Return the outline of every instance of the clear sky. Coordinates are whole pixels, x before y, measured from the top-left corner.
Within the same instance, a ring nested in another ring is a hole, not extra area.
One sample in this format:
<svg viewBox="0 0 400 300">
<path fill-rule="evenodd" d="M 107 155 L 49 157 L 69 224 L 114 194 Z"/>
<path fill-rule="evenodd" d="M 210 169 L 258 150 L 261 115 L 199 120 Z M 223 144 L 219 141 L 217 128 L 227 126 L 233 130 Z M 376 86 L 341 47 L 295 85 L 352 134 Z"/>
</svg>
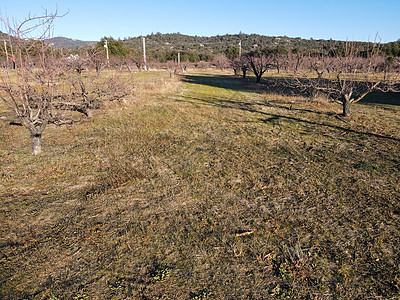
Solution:
<svg viewBox="0 0 400 300">
<path fill-rule="evenodd" d="M 281 36 L 323 39 L 374 41 L 377 32 L 381 42 L 397 41 L 400 37 L 400 0 L 258 0 L 161 0 L 67 0 L 0 0 L 0 13 L 3 18 L 22 20 L 29 15 L 41 15 L 44 7 L 49 11 L 58 10 L 59 15 L 68 12 L 66 16 L 56 21 L 53 36 L 62 36 L 81 40 L 98 41 L 105 35 L 120 39 L 159 32 L 164 33 L 179 33 L 191 35 L 206 36 L 242 33 L 255 33 L 270 36 Z M 0 27 L 0 31 L 5 31 L 4 27 Z"/>
</svg>

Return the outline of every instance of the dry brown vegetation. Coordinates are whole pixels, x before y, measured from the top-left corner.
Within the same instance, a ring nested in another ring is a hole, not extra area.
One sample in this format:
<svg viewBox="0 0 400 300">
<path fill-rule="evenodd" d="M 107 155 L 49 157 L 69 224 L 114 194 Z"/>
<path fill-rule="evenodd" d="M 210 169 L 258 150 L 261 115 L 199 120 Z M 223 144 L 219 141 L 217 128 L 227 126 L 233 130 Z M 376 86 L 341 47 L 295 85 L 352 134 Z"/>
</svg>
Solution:
<svg viewBox="0 0 400 300">
<path fill-rule="evenodd" d="M 44 154 L 31 157 L 25 129 L 0 122 L 0 254 L 0 298 L 5 299 L 296 299 L 394 299 L 400 295 L 400 204 L 400 120 L 398 95 L 393 95 L 395 105 L 379 105 L 380 95 L 371 95 L 370 104 L 355 103 L 351 120 L 342 118 L 336 105 L 326 101 L 278 95 L 268 92 L 268 87 L 220 73 L 190 73 L 172 78 L 165 72 L 142 72 L 136 75 L 135 95 L 124 102 L 114 103 L 84 122 L 61 128 L 50 125 L 44 133 Z"/>
</svg>

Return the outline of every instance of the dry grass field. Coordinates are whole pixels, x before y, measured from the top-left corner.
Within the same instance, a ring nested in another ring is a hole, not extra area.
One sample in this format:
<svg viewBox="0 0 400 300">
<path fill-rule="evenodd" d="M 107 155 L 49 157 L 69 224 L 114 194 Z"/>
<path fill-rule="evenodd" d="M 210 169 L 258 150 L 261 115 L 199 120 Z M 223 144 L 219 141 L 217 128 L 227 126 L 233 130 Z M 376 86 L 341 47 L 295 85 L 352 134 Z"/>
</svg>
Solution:
<svg viewBox="0 0 400 300">
<path fill-rule="evenodd" d="M 274 94 L 266 82 L 258 84 L 215 71 L 191 72 L 172 78 L 165 72 L 142 72 L 137 74 L 134 95 L 97 111 L 92 119 L 63 127 L 48 126 L 43 136 L 43 154 L 31 156 L 27 129 L 0 121 L 0 299 L 355 299 L 397 299 L 400 295 L 400 103 L 399 95 L 393 95 L 392 104 L 381 104 L 379 95 L 353 105 L 351 118 L 341 118 L 339 105 L 322 100 Z M 1 103 L 0 116 L 5 114 Z"/>
</svg>

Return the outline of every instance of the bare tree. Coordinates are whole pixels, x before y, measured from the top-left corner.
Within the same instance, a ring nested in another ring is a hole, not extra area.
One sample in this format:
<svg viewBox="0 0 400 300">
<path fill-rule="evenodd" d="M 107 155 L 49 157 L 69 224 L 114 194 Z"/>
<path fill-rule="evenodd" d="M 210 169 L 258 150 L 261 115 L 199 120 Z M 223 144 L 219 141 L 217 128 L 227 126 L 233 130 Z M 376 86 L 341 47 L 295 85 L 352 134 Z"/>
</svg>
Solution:
<svg viewBox="0 0 400 300">
<path fill-rule="evenodd" d="M 240 66 L 242 73 L 242 78 L 246 78 L 247 72 L 250 69 L 248 61 L 245 57 L 246 56 L 242 56 L 240 59 Z"/>
<path fill-rule="evenodd" d="M 55 51 L 44 41 L 50 37 L 50 33 L 54 20 L 58 17 L 57 13 L 46 14 L 42 16 L 36 17 L 30 17 L 17 25 L 12 25 L 8 19 L 0 19 L 8 30 L 9 55 L 12 57 L 15 63 L 15 67 L 11 69 L 4 69 L 1 75 L 0 88 L 2 91 L 0 97 L 8 107 L 12 109 L 15 113 L 16 118 L 29 130 L 31 138 L 32 152 L 35 155 L 41 152 L 42 133 L 50 121 L 56 121 L 53 108 L 59 92 L 63 87 L 59 80 L 62 70 L 59 62 L 55 59 L 56 55 Z"/>
<path fill-rule="evenodd" d="M 366 57 L 358 55 L 350 44 L 350 48 L 346 50 L 345 56 L 337 56 L 332 65 L 331 73 L 333 77 L 328 83 L 328 85 L 324 84 L 320 85 L 322 90 L 326 90 L 334 100 L 342 104 L 343 108 L 343 115 L 347 117 L 350 116 L 350 104 L 355 103 L 363 99 L 366 95 L 375 90 L 379 90 L 385 92 L 395 90 L 395 86 L 399 81 L 399 76 L 398 69 L 392 68 L 386 65 L 383 69 L 378 68 L 385 64 L 385 58 L 377 45 Z"/>
<path fill-rule="evenodd" d="M 83 63 L 85 64 L 87 68 L 95 70 L 98 78 L 101 78 L 102 72 L 104 68 L 107 64 L 106 54 L 97 47 L 89 47 L 85 52 L 85 57 L 82 61 L 81 57 L 78 57 L 81 59 L 77 62 L 79 63 Z"/>
<path fill-rule="evenodd" d="M 187 69 L 189 64 L 188 61 L 184 61 L 180 63 L 180 67 L 183 74 Z"/>
<path fill-rule="evenodd" d="M 396 87 L 399 83 L 399 65 L 394 63 L 387 63 L 387 59 L 384 57 L 378 44 L 374 44 L 366 50 L 362 51 L 358 49 L 351 43 L 347 43 L 342 54 L 337 53 L 332 57 L 320 55 L 321 56 L 310 56 L 308 59 L 310 69 L 314 71 L 317 76 L 313 76 L 304 69 L 302 78 L 295 76 L 293 77 L 298 87 L 307 88 L 324 93 L 329 97 L 342 105 L 343 112 L 343 116 L 347 117 L 350 116 L 350 104 L 355 103 L 361 100 L 372 91 L 379 90 L 384 92 L 391 91 L 395 91 Z"/>
<path fill-rule="evenodd" d="M 57 13 L 48 14 L 38 17 L 31 17 L 14 27 L 8 20 L 2 19 L 9 31 L 8 38 L 9 49 L 7 49 L 9 55 L 15 58 L 15 68 L 7 68 L 0 71 L 0 99 L 13 111 L 18 122 L 29 130 L 31 138 L 32 154 L 36 155 L 41 152 L 42 134 L 48 124 L 53 123 L 57 125 L 70 124 L 84 117 L 90 117 L 93 110 L 100 107 L 103 102 L 121 99 L 132 92 L 133 86 L 133 76 L 121 74 L 114 70 L 107 70 L 107 76 L 101 78 L 100 73 L 102 65 L 96 63 L 97 53 L 82 55 L 70 55 L 65 57 L 57 50 L 53 48 L 47 43 L 54 20 L 58 17 Z M 85 115 L 80 118 L 76 116 L 72 117 L 71 111 L 78 111 Z M 90 69 L 95 64 L 96 73 Z"/>
<path fill-rule="evenodd" d="M 304 59 L 302 75 L 307 78 L 308 88 L 309 95 L 311 100 L 316 99 L 322 93 L 321 86 L 326 85 L 324 74 L 328 77 L 332 69 L 335 59 L 329 56 L 325 55 L 321 53 L 309 53 Z M 298 66 L 293 70 L 297 72 L 299 70 Z"/>
<path fill-rule="evenodd" d="M 259 83 L 263 74 L 274 66 L 273 61 L 273 56 L 268 53 L 269 52 L 257 50 L 256 51 L 252 51 L 245 54 L 244 55 L 244 60 L 249 69 L 253 72 L 256 77 L 256 82 Z"/>
<path fill-rule="evenodd" d="M 131 70 L 127 70 L 131 73 L 127 76 L 124 75 L 121 69 L 127 62 L 125 58 L 119 62 L 111 60 L 112 64 L 117 68 L 114 70 L 108 70 L 108 75 L 102 78 L 97 75 L 91 69 L 93 65 L 93 56 L 88 54 L 86 57 L 75 56 L 70 63 L 70 72 L 68 72 L 67 80 L 71 91 L 60 96 L 64 101 L 60 107 L 67 108 L 71 110 L 79 111 L 87 117 L 92 117 L 94 110 L 99 109 L 104 102 L 118 100 L 128 95 L 133 93 L 133 78 Z M 95 66 L 97 72 L 97 63 Z M 71 56 L 66 59 L 71 59 Z"/>
<path fill-rule="evenodd" d="M 234 74 L 235 76 L 239 76 L 241 71 L 241 67 L 240 60 L 236 58 L 237 59 L 230 59 L 230 63 L 232 70 L 233 68 Z"/>
<path fill-rule="evenodd" d="M 300 68 L 304 60 L 304 55 L 302 51 L 298 48 L 294 48 L 289 55 L 289 65 L 294 74 L 297 75 Z"/>
<path fill-rule="evenodd" d="M 272 55 L 273 61 L 273 63 L 279 75 L 281 73 L 282 69 L 287 70 L 287 68 L 289 64 L 289 51 L 283 46 L 278 46 L 278 47 L 268 50 L 269 55 Z"/>
<path fill-rule="evenodd" d="M 222 71 L 225 69 L 230 67 L 230 63 L 229 59 L 225 56 L 222 55 L 215 57 L 212 62 L 212 64 Z"/>
<path fill-rule="evenodd" d="M 178 67 L 177 63 L 172 60 L 168 60 L 166 64 L 166 68 L 169 73 L 171 78 L 176 74 L 177 70 L 177 65 Z"/>
<path fill-rule="evenodd" d="M 235 77 L 236 76 L 240 76 L 240 75 L 244 78 L 246 78 L 247 72 L 249 69 L 249 67 L 247 59 L 245 59 L 245 56 L 243 56 L 239 59 L 240 58 L 235 58 L 230 60 L 230 64 L 234 72 Z"/>
</svg>

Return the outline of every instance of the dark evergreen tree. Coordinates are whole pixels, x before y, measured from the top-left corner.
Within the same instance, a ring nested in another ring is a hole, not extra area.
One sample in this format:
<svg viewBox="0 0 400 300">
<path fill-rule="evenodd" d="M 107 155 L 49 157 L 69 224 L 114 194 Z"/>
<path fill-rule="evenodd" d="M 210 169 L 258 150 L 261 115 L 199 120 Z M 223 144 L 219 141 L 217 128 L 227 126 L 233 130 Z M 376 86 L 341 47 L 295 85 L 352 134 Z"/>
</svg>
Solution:
<svg viewBox="0 0 400 300">
<path fill-rule="evenodd" d="M 101 42 L 98 42 L 96 47 L 100 49 L 104 48 L 106 39 L 107 41 L 107 45 L 110 56 L 111 55 L 122 57 L 123 57 L 127 56 L 130 52 L 131 51 L 127 48 L 122 40 L 115 40 L 114 38 L 110 37 L 104 37 L 99 41 Z"/>
<path fill-rule="evenodd" d="M 239 48 L 237 46 L 231 45 L 225 50 L 225 55 L 228 59 L 233 60 L 238 58 L 239 54 Z"/>
</svg>

